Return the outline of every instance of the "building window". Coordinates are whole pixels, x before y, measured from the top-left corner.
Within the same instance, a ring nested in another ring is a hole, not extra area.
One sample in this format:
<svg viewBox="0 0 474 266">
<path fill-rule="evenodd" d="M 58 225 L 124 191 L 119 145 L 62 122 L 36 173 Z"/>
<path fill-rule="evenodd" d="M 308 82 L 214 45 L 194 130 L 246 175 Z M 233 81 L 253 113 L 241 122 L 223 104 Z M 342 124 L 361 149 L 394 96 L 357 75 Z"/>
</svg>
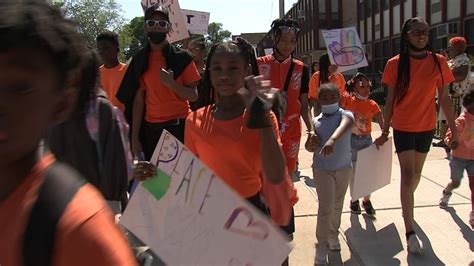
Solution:
<svg viewBox="0 0 474 266">
<path fill-rule="evenodd" d="M 392 51 L 391 55 L 393 56 L 400 53 L 400 37 L 396 37 L 392 39 Z"/>
<path fill-rule="evenodd" d="M 367 0 L 364 2 L 365 6 L 365 15 L 366 17 L 370 17 L 372 14 L 372 0 Z M 375 0 L 376 3 L 377 0 Z"/>
<path fill-rule="evenodd" d="M 380 58 L 381 56 L 381 47 L 380 42 L 375 42 L 373 46 L 373 50 L 374 58 Z"/>
<path fill-rule="evenodd" d="M 373 10 L 374 14 L 376 14 L 380 12 L 380 1 L 378 0 L 374 0 L 373 3 Z"/>
<path fill-rule="evenodd" d="M 384 11 L 389 9 L 389 0 L 382 0 L 382 10 Z"/>
<path fill-rule="evenodd" d="M 472 56 L 474 56 L 474 19 L 470 19 L 465 21 L 465 31 L 464 35 L 466 39 L 468 47 L 467 48 L 467 53 Z"/>
<path fill-rule="evenodd" d="M 438 1 L 438 2 L 432 4 L 431 7 L 431 14 L 433 14 L 441 11 L 441 2 Z"/>
<path fill-rule="evenodd" d="M 386 58 L 390 56 L 391 55 L 390 50 L 390 44 L 389 40 L 384 40 L 383 43 L 383 57 Z"/>
</svg>

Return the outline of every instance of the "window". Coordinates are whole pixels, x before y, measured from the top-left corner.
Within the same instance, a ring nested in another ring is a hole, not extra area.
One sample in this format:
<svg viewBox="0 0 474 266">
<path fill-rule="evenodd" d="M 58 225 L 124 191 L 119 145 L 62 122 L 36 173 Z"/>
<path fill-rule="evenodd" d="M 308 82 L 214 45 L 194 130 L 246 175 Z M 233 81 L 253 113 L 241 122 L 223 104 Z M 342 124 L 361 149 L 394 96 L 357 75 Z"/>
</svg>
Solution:
<svg viewBox="0 0 474 266">
<path fill-rule="evenodd" d="M 390 50 L 390 44 L 389 40 L 384 40 L 383 43 L 383 57 L 385 58 L 390 56 L 391 55 Z"/>
<path fill-rule="evenodd" d="M 393 56 L 400 53 L 400 37 L 396 37 L 392 39 L 392 51 L 391 55 Z"/>
<path fill-rule="evenodd" d="M 372 0 L 367 0 L 364 2 L 365 6 L 365 17 L 370 17 L 372 14 Z M 377 0 L 375 0 L 376 3 Z"/>
<path fill-rule="evenodd" d="M 375 44 L 374 42 L 373 50 L 374 58 L 378 58 L 382 57 L 381 50 L 381 44 L 380 42 L 376 42 Z"/>
<path fill-rule="evenodd" d="M 441 11 L 441 3 L 438 1 L 437 3 L 433 3 L 431 6 L 431 14 L 433 14 Z"/>
<path fill-rule="evenodd" d="M 382 8 L 384 11 L 389 9 L 389 0 L 382 0 Z"/>
<path fill-rule="evenodd" d="M 379 13 L 380 11 L 380 1 L 378 0 L 374 0 L 373 3 L 373 10 L 374 14 Z"/>
</svg>

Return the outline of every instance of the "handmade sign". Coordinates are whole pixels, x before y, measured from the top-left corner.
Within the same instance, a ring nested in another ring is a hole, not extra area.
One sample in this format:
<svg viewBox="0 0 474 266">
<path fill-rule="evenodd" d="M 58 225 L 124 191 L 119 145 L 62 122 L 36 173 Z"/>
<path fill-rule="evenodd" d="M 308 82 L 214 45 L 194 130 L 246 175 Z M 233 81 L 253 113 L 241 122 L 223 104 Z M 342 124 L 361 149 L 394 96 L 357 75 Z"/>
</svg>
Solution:
<svg viewBox="0 0 474 266">
<path fill-rule="evenodd" d="M 343 72 L 349 70 L 367 66 L 368 65 L 364 50 L 363 49 L 357 32 L 354 26 L 346 28 L 329 30 L 322 30 L 323 37 L 325 41 L 328 53 L 331 63 L 339 66 L 338 71 Z"/>
<path fill-rule="evenodd" d="M 157 166 L 158 174 L 153 178 L 138 185 L 121 219 L 121 224 L 148 245 L 167 265 L 280 265 L 290 252 L 291 248 L 284 235 L 261 213 L 222 181 L 181 143 L 168 132 L 164 131 L 157 145 L 151 161 Z"/>
<path fill-rule="evenodd" d="M 188 30 L 190 34 L 207 35 L 208 33 L 208 27 L 209 23 L 210 13 L 206 12 L 196 11 L 192 10 L 188 10 L 182 9 L 182 10 L 187 27 Z"/>
<path fill-rule="evenodd" d="M 354 178 L 350 181 L 353 182 L 351 188 L 351 195 L 352 199 L 356 199 L 364 197 L 389 184 L 391 179 L 392 159 L 392 138 L 389 138 L 387 142 L 383 146 L 379 146 L 378 150 L 374 144 L 365 149 L 358 151 Z"/>
<path fill-rule="evenodd" d="M 169 16 L 171 27 L 167 40 L 172 43 L 188 38 L 190 36 L 186 26 L 186 22 L 184 18 L 185 16 L 180 8 L 179 1 L 177 0 L 142 0 L 141 4 L 144 11 L 149 7 L 153 5 L 161 5 L 167 8 L 169 12 Z"/>
</svg>

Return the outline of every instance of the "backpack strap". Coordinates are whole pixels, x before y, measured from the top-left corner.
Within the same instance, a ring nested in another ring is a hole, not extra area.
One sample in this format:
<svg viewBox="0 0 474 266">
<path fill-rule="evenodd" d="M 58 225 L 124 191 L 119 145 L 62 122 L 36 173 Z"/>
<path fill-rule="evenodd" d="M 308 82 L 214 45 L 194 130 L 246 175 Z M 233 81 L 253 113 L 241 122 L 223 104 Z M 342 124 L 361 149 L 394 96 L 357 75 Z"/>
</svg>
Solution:
<svg viewBox="0 0 474 266">
<path fill-rule="evenodd" d="M 285 81 L 283 89 L 283 91 L 287 92 L 289 87 L 289 85 L 294 68 L 295 63 L 293 58 L 290 64 L 289 68 Z"/>
<path fill-rule="evenodd" d="M 78 190 L 87 182 L 81 178 L 77 172 L 66 166 L 59 163 L 55 163 L 48 168 L 45 173 L 44 181 L 40 188 L 37 200 L 32 209 L 26 228 L 24 235 L 23 252 L 24 266 L 46 266 L 51 264 L 53 250 L 56 233 L 56 227 L 65 209 Z"/>
</svg>

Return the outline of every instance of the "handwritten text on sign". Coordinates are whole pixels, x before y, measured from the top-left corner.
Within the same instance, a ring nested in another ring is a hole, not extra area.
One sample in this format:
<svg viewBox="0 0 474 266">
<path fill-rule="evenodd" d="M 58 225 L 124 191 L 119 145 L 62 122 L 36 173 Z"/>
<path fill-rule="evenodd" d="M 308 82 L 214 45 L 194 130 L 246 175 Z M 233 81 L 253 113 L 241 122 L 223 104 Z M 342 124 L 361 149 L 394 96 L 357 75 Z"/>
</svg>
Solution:
<svg viewBox="0 0 474 266">
<path fill-rule="evenodd" d="M 186 26 L 186 22 L 184 18 L 185 16 L 182 11 L 179 4 L 179 0 L 142 0 L 141 3 L 143 9 L 145 12 L 147 8 L 153 5 L 160 5 L 165 7 L 168 9 L 170 22 L 171 26 L 171 29 L 168 35 L 168 42 L 172 43 L 188 38 L 189 38 L 189 33 Z"/>
<path fill-rule="evenodd" d="M 157 255 L 170 265 L 279 265 L 289 253 L 291 247 L 278 229 L 274 227 L 268 219 L 234 191 L 230 188 L 174 137 L 169 133 L 165 131 L 162 135 L 151 160 L 158 168 L 158 175 L 155 180 L 165 180 L 154 184 L 143 182 L 134 193 L 120 222 L 155 251 Z M 164 190 L 160 188 L 160 184 L 166 184 L 169 179 L 169 186 Z"/>
</svg>

